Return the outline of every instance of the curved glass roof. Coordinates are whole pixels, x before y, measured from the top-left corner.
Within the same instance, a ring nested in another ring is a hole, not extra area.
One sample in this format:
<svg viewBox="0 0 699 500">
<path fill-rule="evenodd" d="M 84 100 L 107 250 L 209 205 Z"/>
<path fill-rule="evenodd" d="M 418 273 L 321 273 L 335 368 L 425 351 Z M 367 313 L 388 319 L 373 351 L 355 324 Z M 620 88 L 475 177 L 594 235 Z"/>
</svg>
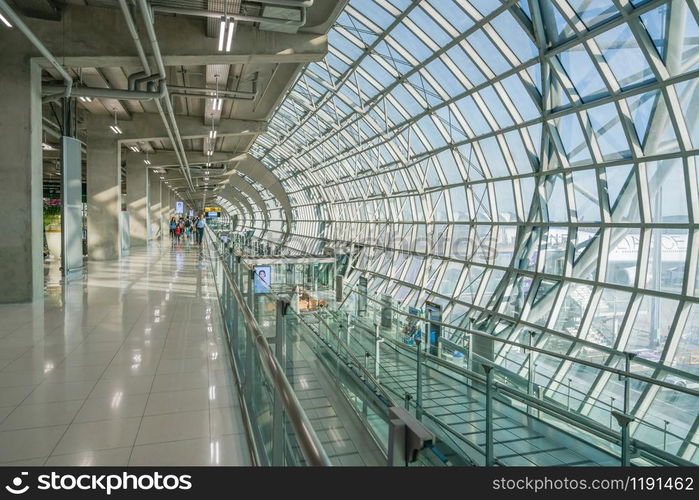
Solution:
<svg viewBox="0 0 699 500">
<path fill-rule="evenodd" d="M 699 197 L 697 164 L 699 91 L 699 9 L 696 0 L 544 0 L 351 0 L 329 34 L 329 53 L 323 61 L 308 64 L 274 115 L 268 133 L 258 138 L 251 152 L 280 178 L 294 208 L 288 247 L 317 253 L 325 246 L 351 245 L 357 257 L 348 280 L 367 274 L 372 292 L 390 294 L 402 304 L 420 307 L 427 301 L 441 305 L 446 322 L 472 326 L 522 342 L 533 331 L 536 346 L 623 368 L 623 352 L 635 353 L 631 371 L 689 387 L 698 387 L 699 375 Z M 648 424 L 631 427 L 635 437 L 657 441 L 658 429 L 669 426 L 668 451 L 698 461 L 698 399 L 632 382 L 632 413 Z M 558 399 L 569 385 L 575 409 L 594 418 L 608 418 L 610 407 L 622 404 L 623 382 L 583 366 L 548 361 L 537 364 L 535 380 Z M 506 345 L 493 353 L 499 364 L 526 375 L 525 355 Z"/>
</svg>

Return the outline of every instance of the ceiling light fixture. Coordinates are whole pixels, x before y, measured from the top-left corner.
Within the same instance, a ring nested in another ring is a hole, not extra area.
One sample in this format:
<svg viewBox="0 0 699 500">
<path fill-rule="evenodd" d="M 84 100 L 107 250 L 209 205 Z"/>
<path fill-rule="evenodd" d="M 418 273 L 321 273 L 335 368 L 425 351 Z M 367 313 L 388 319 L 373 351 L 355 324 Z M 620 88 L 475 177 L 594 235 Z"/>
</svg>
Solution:
<svg viewBox="0 0 699 500">
<path fill-rule="evenodd" d="M 5 23 L 6 27 L 11 28 L 13 27 L 11 23 L 0 13 L 0 20 L 4 25 Z"/>
<path fill-rule="evenodd" d="M 219 88 L 218 81 L 219 75 L 215 75 L 216 83 L 216 90 L 213 102 L 213 110 L 216 111 L 221 111 L 222 109 L 222 100 L 219 96 Z"/>
<path fill-rule="evenodd" d="M 116 108 L 113 109 L 114 113 L 114 124 L 110 126 L 110 130 L 111 128 L 112 132 L 119 135 L 123 133 L 121 129 L 120 129 L 118 125 Z"/>
<path fill-rule="evenodd" d="M 88 102 L 86 103 L 92 102 L 92 97 L 82 96 L 78 99 L 82 102 Z"/>
<path fill-rule="evenodd" d="M 130 149 L 134 152 L 139 152 L 139 150 L 138 146 L 132 145 L 133 146 L 129 146 L 129 150 Z"/>
<path fill-rule="evenodd" d="M 214 140 L 215 140 L 217 135 L 217 131 L 215 130 L 215 126 L 213 114 L 211 114 L 211 129 L 209 133 L 209 139 L 213 141 Z"/>
<path fill-rule="evenodd" d="M 149 165 L 151 165 L 151 161 L 149 159 L 149 155 L 147 150 L 146 152 L 146 159 L 144 160 L 144 164 Z"/>
<path fill-rule="evenodd" d="M 220 22 L 219 38 L 218 49 L 220 52 L 224 51 L 224 42 L 225 44 L 225 51 L 230 52 L 232 48 L 232 43 L 236 25 L 235 21 L 227 15 L 227 0 L 224 4 L 224 15 L 221 17 Z"/>
</svg>

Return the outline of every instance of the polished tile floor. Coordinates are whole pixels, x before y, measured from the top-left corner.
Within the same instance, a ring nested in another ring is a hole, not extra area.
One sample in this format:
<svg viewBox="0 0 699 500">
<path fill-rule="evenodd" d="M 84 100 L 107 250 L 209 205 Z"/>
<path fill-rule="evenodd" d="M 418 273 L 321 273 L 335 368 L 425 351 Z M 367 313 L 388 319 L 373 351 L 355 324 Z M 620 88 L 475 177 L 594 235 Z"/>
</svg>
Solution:
<svg viewBox="0 0 699 500">
<path fill-rule="evenodd" d="M 187 244 L 173 246 L 168 243 L 134 250 L 119 261 L 89 263 L 86 278 L 61 286 L 49 278 L 45 299 L 34 304 L 0 305 L 0 465 L 249 465 L 250 457 L 209 265 L 197 247 Z M 55 274 L 55 264 L 48 266 L 49 276 Z"/>
</svg>

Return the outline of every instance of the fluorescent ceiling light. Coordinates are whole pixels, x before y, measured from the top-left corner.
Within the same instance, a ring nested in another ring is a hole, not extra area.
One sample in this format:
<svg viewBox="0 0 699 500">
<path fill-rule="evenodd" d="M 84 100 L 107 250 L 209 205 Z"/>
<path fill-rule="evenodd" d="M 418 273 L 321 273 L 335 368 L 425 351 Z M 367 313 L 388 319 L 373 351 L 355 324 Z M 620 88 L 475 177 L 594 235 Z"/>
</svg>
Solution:
<svg viewBox="0 0 699 500">
<path fill-rule="evenodd" d="M 221 17 L 220 24 L 219 40 L 218 49 L 219 51 L 223 51 L 225 37 L 226 29 L 226 19 L 225 17 Z"/>
<path fill-rule="evenodd" d="M 83 102 L 92 102 L 92 98 L 90 97 L 85 96 L 81 96 L 80 98 L 79 96 L 79 100 Z"/>
<path fill-rule="evenodd" d="M 9 28 L 11 28 L 13 27 L 11 23 L 0 13 L 0 21 L 4 24 Z"/>
<path fill-rule="evenodd" d="M 151 165 L 151 164 L 150 160 L 146 159 L 145 158 L 144 163 L 147 165 Z"/>
<path fill-rule="evenodd" d="M 215 130 L 211 130 L 209 134 L 209 138 L 212 139 L 216 139 L 217 133 Z"/>
<path fill-rule="evenodd" d="M 224 51 L 224 41 L 225 43 L 225 51 L 230 52 L 232 48 L 233 37 L 235 30 L 235 21 L 227 16 L 222 16 L 220 21 L 219 38 L 218 49 L 220 52 Z"/>
<path fill-rule="evenodd" d="M 226 52 L 230 52 L 232 48 L 232 42 L 235 29 L 235 22 L 231 19 L 228 24 L 228 33 L 226 47 Z"/>
<path fill-rule="evenodd" d="M 45 142 L 42 142 L 42 150 L 54 150 L 57 148 L 55 148 L 51 145 Z"/>
</svg>

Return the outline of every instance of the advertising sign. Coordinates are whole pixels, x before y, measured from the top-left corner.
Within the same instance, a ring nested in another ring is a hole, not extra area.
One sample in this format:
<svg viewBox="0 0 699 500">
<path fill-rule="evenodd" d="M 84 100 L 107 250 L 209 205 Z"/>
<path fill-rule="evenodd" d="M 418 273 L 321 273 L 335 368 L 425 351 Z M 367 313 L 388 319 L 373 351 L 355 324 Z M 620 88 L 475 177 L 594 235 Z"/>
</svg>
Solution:
<svg viewBox="0 0 699 500">
<path fill-rule="evenodd" d="M 270 292 L 271 278 L 271 266 L 254 266 L 254 293 L 266 293 Z"/>
<path fill-rule="evenodd" d="M 181 201 L 177 201 L 176 204 L 176 213 L 179 214 L 183 214 L 184 212 L 184 203 Z"/>
</svg>

